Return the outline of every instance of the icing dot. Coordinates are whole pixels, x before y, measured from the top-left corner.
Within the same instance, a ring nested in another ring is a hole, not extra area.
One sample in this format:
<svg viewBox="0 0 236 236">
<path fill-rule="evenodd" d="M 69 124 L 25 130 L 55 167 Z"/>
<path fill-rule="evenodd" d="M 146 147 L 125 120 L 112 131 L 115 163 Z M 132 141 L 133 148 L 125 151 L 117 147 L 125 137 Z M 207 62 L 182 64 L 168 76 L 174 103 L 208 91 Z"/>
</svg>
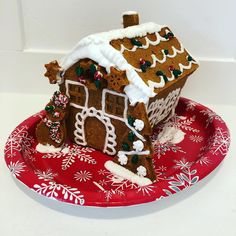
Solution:
<svg viewBox="0 0 236 236">
<path fill-rule="evenodd" d="M 169 53 L 169 52 L 166 48 L 164 51 L 165 56 L 166 55 L 170 54 Z"/>
<path fill-rule="evenodd" d="M 141 177 L 143 177 L 147 175 L 147 171 L 145 167 L 143 166 L 139 166 L 137 169 L 137 174 Z"/>
<path fill-rule="evenodd" d="M 144 122 L 142 120 L 136 119 L 134 122 L 134 126 L 136 130 L 140 131 L 143 130 L 144 126 Z"/>
<path fill-rule="evenodd" d="M 128 161 L 128 159 L 126 155 L 124 153 L 120 152 L 118 154 L 118 160 L 121 165 L 126 165 Z"/>
<path fill-rule="evenodd" d="M 138 141 L 134 141 L 133 144 L 133 149 L 135 149 L 135 151 L 140 152 L 143 150 L 144 146 L 143 142 L 140 140 L 136 140 Z"/>
</svg>

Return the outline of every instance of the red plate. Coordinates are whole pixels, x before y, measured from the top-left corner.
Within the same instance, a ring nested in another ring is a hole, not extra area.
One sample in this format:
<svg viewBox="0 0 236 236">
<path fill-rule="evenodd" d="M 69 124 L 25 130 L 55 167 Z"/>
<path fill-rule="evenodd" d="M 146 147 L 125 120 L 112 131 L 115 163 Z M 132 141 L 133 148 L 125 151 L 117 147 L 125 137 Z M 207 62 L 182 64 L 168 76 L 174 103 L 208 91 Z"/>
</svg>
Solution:
<svg viewBox="0 0 236 236">
<path fill-rule="evenodd" d="M 197 103 L 187 99 L 181 98 L 177 107 L 176 114 L 171 120 L 166 123 L 161 125 L 153 134 L 153 140 L 155 152 L 154 162 L 157 180 L 154 184 L 143 187 L 139 186 L 112 174 L 104 168 L 104 163 L 112 158 L 100 152 L 90 148 L 69 144 L 69 153 L 66 154 L 62 152 L 51 154 L 44 154 L 38 153 L 35 149 L 37 142 L 35 138 L 35 129 L 36 125 L 44 115 L 44 112 L 40 112 L 29 118 L 19 125 L 12 133 L 8 139 L 5 148 L 5 161 L 12 175 L 31 189 L 38 193 L 50 198 L 77 205 L 108 207 L 117 206 L 124 206 L 144 203 L 154 201 L 169 196 L 195 184 L 202 179 L 217 167 L 225 156 L 228 150 L 230 142 L 229 132 L 225 123 L 219 116 L 209 109 Z M 164 127 L 173 127 L 185 133 L 184 140 L 174 144 L 168 141 L 159 142 L 157 138 L 157 134 L 162 131 Z"/>
</svg>

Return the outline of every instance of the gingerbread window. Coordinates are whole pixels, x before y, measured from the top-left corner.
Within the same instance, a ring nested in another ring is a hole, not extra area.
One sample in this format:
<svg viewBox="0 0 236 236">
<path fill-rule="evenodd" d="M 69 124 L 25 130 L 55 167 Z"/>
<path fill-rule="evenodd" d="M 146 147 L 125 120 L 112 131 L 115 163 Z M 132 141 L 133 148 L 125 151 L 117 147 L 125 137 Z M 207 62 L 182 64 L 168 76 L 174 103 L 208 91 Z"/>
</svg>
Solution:
<svg viewBox="0 0 236 236">
<path fill-rule="evenodd" d="M 85 104 L 85 98 L 86 100 L 85 96 L 86 96 L 84 87 L 80 85 L 70 84 L 69 85 L 69 90 L 70 100 L 71 102 L 81 106 L 84 106 Z"/>
<path fill-rule="evenodd" d="M 122 117 L 123 117 L 124 113 L 125 103 L 125 98 L 123 96 L 115 95 L 117 94 L 106 93 L 105 111 L 106 113 L 117 116 Z"/>
</svg>

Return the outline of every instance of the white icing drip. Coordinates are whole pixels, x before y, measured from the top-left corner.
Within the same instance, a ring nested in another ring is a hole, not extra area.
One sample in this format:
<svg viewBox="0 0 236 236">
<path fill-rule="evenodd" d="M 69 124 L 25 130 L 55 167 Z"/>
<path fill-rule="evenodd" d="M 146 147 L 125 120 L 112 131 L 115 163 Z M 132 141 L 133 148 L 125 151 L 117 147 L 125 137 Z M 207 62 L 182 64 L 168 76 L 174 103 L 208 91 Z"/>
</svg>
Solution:
<svg viewBox="0 0 236 236">
<path fill-rule="evenodd" d="M 125 87 L 125 91 L 130 100 L 132 105 L 138 102 L 143 102 L 147 103 L 149 98 L 155 96 L 155 95 L 145 83 L 133 68 L 126 60 L 121 53 L 111 46 L 110 43 L 111 40 L 126 38 L 141 37 L 145 36 L 148 33 L 154 33 L 160 31 L 163 26 L 152 23 L 140 24 L 142 25 L 133 26 L 123 29 L 115 30 L 107 32 L 91 35 L 82 39 L 70 53 L 65 57 L 61 59 L 59 63 L 62 69 L 65 71 L 75 63 L 79 60 L 85 58 L 89 58 L 97 62 L 102 66 L 105 67 L 108 73 L 110 72 L 110 67 L 113 66 L 121 70 L 125 70 L 128 79 L 130 83 L 129 85 Z M 131 92 L 134 90 L 139 91 L 137 95 Z"/>
<path fill-rule="evenodd" d="M 124 11 L 122 15 L 124 16 L 125 15 L 134 15 L 139 14 L 135 11 L 126 11 L 125 12 Z"/>
<path fill-rule="evenodd" d="M 155 88 L 163 88 L 165 86 L 165 82 L 163 78 L 163 76 L 159 76 L 160 80 L 160 82 L 156 82 L 149 80 L 147 81 L 149 82 L 147 82 L 151 90 L 154 91 Z M 180 70 L 182 74 L 184 70 L 189 69 L 192 67 L 192 64 L 198 64 L 198 63 L 194 61 L 190 61 L 188 65 L 184 65 L 180 63 L 178 64 L 179 68 L 179 70 Z M 172 71 L 171 73 L 171 77 L 167 77 L 168 81 L 172 81 L 176 78 L 175 77 L 173 73 Z"/>
<path fill-rule="evenodd" d="M 57 148 L 52 145 L 49 144 L 45 145 L 44 145 L 40 143 L 38 143 L 37 147 L 36 145 L 36 150 L 41 153 L 54 153 L 59 152 L 68 153 L 69 151 L 70 150 L 66 147 L 59 147 Z"/>
<path fill-rule="evenodd" d="M 134 45 L 132 48 L 133 49 L 130 49 L 126 48 L 122 43 L 121 46 L 120 53 L 124 54 L 123 53 L 124 51 L 126 51 L 124 50 L 133 52 L 135 51 L 139 48 L 141 49 L 145 49 L 149 48 L 150 45 L 156 46 L 157 45 L 162 41 L 166 41 L 168 40 L 163 37 L 157 32 L 155 32 L 156 38 L 156 40 L 154 41 L 150 40 L 147 36 L 145 37 L 146 43 L 145 45 L 139 46 Z"/>
<path fill-rule="evenodd" d="M 182 130 L 175 127 L 173 127 L 165 126 L 162 131 L 158 134 L 158 138 L 157 138 L 159 143 L 162 144 L 167 143 L 167 142 L 171 144 L 177 144 L 183 141 L 184 139 L 185 134 Z"/>
<path fill-rule="evenodd" d="M 105 164 L 105 168 L 111 172 L 112 173 L 123 178 L 128 180 L 133 183 L 138 184 L 140 186 L 145 186 L 151 184 L 152 182 L 149 178 L 143 177 L 141 177 L 137 175 L 125 168 L 111 161 L 107 161 Z"/>
<path fill-rule="evenodd" d="M 162 63 L 166 62 L 167 58 L 172 58 L 176 57 L 177 54 L 181 54 L 184 53 L 185 50 L 181 43 L 181 47 L 180 50 L 176 49 L 173 45 L 172 47 L 173 53 L 171 54 L 166 55 L 164 52 L 164 50 L 161 50 L 163 57 L 162 59 L 158 59 L 155 54 L 152 54 L 151 56 L 153 61 L 151 67 L 151 68 L 155 68 L 157 64 L 157 62 L 161 64 L 164 64 Z M 133 68 L 138 72 L 142 72 L 142 70 L 138 68 L 134 67 Z"/>
<path fill-rule="evenodd" d="M 157 124 L 162 120 L 168 117 L 168 115 L 172 116 L 173 115 L 175 111 L 175 106 L 176 108 L 179 98 L 181 89 L 179 88 L 175 90 L 174 89 L 171 93 L 170 92 L 166 98 L 157 99 L 153 102 L 148 105 L 147 111 L 149 119 L 149 121 L 152 127 Z"/>
<path fill-rule="evenodd" d="M 141 155 L 149 155 L 150 153 L 150 151 L 148 150 L 143 151 L 139 152 L 140 151 L 131 150 L 133 151 L 120 151 L 117 153 L 121 153 L 127 155 L 136 155 L 134 154 Z"/>
</svg>

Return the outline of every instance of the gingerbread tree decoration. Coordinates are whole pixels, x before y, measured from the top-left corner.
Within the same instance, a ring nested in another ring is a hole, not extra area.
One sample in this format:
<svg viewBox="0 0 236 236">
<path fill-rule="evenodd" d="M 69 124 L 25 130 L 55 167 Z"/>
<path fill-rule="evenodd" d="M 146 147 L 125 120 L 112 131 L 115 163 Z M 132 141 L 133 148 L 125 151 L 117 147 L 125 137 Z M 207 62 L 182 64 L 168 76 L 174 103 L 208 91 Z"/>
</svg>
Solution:
<svg viewBox="0 0 236 236">
<path fill-rule="evenodd" d="M 108 89 L 114 90 L 118 92 L 123 92 L 124 85 L 125 86 L 129 84 L 129 82 L 126 75 L 126 71 L 122 71 L 115 69 L 117 68 L 111 67 L 110 72 L 111 73 L 104 76 L 106 77 L 103 77 L 107 80 L 108 86 L 107 84 Z"/>
<path fill-rule="evenodd" d="M 47 77 L 48 77 L 50 83 L 53 84 L 57 83 L 57 79 L 58 81 L 57 77 L 59 73 L 61 70 L 61 68 L 56 60 L 51 62 L 50 63 L 45 65 L 45 66 L 47 70 L 45 74 L 43 74 Z"/>
</svg>

